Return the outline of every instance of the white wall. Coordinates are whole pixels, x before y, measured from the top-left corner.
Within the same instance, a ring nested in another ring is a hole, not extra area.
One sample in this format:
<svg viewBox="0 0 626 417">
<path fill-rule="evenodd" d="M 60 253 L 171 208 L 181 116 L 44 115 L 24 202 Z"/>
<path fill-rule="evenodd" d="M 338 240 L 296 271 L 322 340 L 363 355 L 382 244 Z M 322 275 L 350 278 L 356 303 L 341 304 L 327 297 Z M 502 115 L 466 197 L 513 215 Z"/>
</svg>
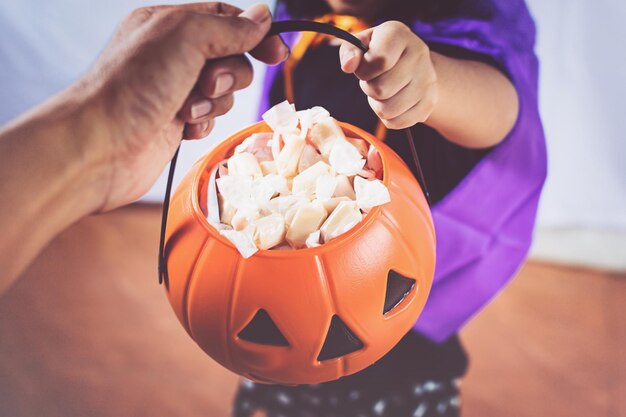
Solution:
<svg viewBox="0 0 626 417">
<path fill-rule="evenodd" d="M 31 1 L 0 1 L 0 125 L 13 118 L 71 83 L 87 70 L 107 43 L 118 22 L 134 8 L 156 4 L 169 4 L 190 2 L 183 0 L 90 0 L 35 0 Z M 236 94 L 234 111 L 218 119 L 215 128 L 208 138 L 202 141 L 192 141 L 184 143 L 177 167 L 176 181 L 180 180 L 196 159 L 205 153 L 219 140 L 255 121 L 257 105 L 260 95 L 260 85 L 265 67 L 253 61 L 256 77 L 251 87 Z M 162 201 L 166 180 L 165 171 L 150 192 L 144 197 L 144 201 Z M 244 8 L 259 1 L 249 0 L 230 0 L 231 4 Z M 266 3 L 273 5 L 273 0 Z"/>
<path fill-rule="evenodd" d="M 566 226 L 595 226 L 626 230 L 626 110 L 622 97 L 626 97 L 626 26 L 622 23 L 626 12 L 626 3 L 618 0 L 549 0 L 528 0 L 539 26 L 539 41 L 538 50 L 541 60 L 541 107 L 548 139 L 550 172 L 539 214 L 539 225 L 543 227 Z M 7 121 L 77 79 L 92 63 L 111 35 L 117 22 L 133 8 L 153 3 L 149 0 L 118 0 L 96 1 L 73 0 L 0 1 L 0 123 Z M 178 171 L 178 177 L 217 141 L 253 121 L 255 117 L 261 77 L 257 76 L 252 88 L 238 94 L 234 111 L 219 120 L 208 140 L 185 143 Z M 164 183 L 163 177 L 144 199 L 151 201 L 161 201 Z M 231 1 L 243 7 L 252 4 L 253 0 Z M 257 75 L 262 75 L 263 66 L 256 65 Z"/>
</svg>

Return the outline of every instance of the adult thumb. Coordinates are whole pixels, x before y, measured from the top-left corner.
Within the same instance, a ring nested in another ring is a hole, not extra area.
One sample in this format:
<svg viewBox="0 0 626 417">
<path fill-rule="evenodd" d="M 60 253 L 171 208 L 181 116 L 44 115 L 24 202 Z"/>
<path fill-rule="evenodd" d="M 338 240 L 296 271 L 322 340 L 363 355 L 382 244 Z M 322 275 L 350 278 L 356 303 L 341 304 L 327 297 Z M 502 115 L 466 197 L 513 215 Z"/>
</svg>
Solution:
<svg viewBox="0 0 626 417">
<path fill-rule="evenodd" d="M 197 46 L 203 54 L 206 60 L 241 54 L 250 51 L 263 41 L 271 25 L 271 14 L 267 6 L 263 4 L 256 4 L 243 11 L 239 16 L 198 13 L 191 13 L 183 24 L 182 32 L 185 40 Z"/>
</svg>

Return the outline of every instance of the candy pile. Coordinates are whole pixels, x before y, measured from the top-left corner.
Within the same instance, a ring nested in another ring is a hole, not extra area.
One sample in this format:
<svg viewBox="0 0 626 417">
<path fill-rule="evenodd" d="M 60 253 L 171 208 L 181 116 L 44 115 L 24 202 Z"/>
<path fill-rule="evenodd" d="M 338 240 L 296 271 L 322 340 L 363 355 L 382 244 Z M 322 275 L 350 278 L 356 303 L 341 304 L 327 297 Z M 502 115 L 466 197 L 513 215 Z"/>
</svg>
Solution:
<svg viewBox="0 0 626 417">
<path fill-rule="evenodd" d="M 236 147 L 233 155 L 212 170 L 208 187 L 208 222 L 234 244 L 244 258 L 250 257 L 259 249 L 295 249 L 320 246 L 353 228 L 370 209 L 390 201 L 389 191 L 381 181 L 383 172 L 381 157 L 376 149 L 363 139 L 346 137 L 338 122 L 321 106 L 297 112 L 294 105 L 285 101 L 267 111 L 262 117 L 273 131 L 253 134 Z"/>
</svg>

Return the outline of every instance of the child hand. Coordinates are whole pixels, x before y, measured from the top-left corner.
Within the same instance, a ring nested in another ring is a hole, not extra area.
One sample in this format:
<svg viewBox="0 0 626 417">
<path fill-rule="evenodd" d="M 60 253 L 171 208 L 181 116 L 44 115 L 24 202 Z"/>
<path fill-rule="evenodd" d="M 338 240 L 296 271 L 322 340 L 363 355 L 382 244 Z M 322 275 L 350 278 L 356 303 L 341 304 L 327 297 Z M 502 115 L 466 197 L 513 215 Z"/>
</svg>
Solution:
<svg viewBox="0 0 626 417">
<path fill-rule="evenodd" d="M 428 46 L 404 24 L 396 21 L 388 21 L 378 26 L 366 30 L 356 35 L 365 45 L 369 46 L 369 51 L 364 54 L 356 47 L 344 41 L 340 49 L 341 69 L 347 73 L 354 73 L 360 80 L 360 86 L 367 96 L 370 106 L 386 126 L 393 129 L 402 129 L 427 120 L 438 102 L 438 86 L 437 77 Z"/>
</svg>

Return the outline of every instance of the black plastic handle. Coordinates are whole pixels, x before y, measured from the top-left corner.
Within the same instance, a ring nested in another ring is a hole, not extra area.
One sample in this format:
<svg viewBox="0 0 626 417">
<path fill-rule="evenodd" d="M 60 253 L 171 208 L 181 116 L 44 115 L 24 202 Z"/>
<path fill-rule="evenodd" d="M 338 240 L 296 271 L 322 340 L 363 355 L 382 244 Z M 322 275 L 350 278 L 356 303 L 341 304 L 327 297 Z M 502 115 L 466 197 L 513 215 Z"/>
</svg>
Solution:
<svg viewBox="0 0 626 417">
<path fill-rule="evenodd" d="M 267 35 L 268 37 L 288 32 L 304 32 L 306 31 L 327 34 L 344 40 L 352 44 L 360 49 L 364 53 L 368 52 L 368 47 L 363 44 L 359 39 L 350 33 L 332 25 L 313 21 L 299 20 L 287 20 L 273 23 Z M 169 283 L 169 279 L 165 254 L 165 238 L 172 185 L 177 160 L 179 154 L 180 144 L 171 161 L 168 176 L 163 206 L 160 237 L 158 266 L 159 274 L 159 284 L 164 283 L 168 287 Z M 410 128 L 405 128 L 405 133 L 411 152 L 413 161 L 418 175 L 417 179 L 430 206 L 430 198 L 425 183 L 421 167 Z"/>
</svg>

